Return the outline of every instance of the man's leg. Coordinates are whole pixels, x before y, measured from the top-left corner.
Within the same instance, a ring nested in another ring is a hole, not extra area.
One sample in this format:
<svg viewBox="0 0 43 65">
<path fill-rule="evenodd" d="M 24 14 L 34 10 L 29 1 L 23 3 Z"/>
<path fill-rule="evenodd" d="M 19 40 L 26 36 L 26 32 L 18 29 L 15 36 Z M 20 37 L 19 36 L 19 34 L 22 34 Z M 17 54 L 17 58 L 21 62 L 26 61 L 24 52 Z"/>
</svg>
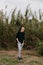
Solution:
<svg viewBox="0 0 43 65">
<path fill-rule="evenodd" d="M 18 42 L 18 57 L 21 58 L 22 56 L 21 57 L 22 46 L 20 42 Z"/>
</svg>

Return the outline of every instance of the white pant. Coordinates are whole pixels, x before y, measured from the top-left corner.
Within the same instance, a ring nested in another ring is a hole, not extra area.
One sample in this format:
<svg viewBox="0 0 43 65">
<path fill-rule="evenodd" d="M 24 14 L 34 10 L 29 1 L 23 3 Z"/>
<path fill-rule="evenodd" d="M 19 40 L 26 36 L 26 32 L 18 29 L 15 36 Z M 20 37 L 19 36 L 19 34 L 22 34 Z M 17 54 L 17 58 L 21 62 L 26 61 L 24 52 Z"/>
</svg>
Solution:
<svg viewBox="0 0 43 65">
<path fill-rule="evenodd" d="M 24 43 L 20 44 L 22 43 L 18 42 L 18 57 L 21 57 L 21 53 Z"/>
</svg>

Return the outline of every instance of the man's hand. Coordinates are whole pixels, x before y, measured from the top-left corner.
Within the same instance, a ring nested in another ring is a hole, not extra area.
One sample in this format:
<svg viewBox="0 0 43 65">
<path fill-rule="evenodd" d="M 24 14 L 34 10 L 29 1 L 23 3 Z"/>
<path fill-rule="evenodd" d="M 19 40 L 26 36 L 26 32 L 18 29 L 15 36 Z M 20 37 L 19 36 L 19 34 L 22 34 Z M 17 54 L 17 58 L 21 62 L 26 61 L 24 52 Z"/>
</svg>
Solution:
<svg viewBox="0 0 43 65">
<path fill-rule="evenodd" d="M 17 42 L 19 42 L 18 38 L 16 38 Z"/>
<path fill-rule="evenodd" d="M 22 45 L 23 47 L 25 43 L 22 43 Z"/>
</svg>

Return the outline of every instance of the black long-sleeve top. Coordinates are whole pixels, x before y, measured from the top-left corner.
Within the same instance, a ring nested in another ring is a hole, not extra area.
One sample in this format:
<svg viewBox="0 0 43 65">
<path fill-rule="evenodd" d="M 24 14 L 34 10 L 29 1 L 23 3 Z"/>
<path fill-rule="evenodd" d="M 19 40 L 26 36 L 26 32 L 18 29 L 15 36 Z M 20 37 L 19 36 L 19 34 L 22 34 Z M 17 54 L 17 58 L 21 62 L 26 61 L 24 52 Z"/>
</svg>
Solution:
<svg viewBox="0 0 43 65">
<path fill-rule="evenodd" d="M 18 32 L 16 36 L 17 39 L 18 37 L 18 39 L 22 44 L 24 39 L 25 41 L 25 32 Z"/>
</svg>

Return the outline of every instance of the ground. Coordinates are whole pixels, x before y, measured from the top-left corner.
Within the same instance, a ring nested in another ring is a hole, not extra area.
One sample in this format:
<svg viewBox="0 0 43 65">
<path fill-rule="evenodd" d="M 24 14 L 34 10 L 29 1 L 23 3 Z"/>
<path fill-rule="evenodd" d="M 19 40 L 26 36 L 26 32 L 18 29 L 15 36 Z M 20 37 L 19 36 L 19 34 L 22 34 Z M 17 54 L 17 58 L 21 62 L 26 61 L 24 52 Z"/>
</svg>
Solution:
<svg viewBox="0 0 43 65">
<path fill-rule="evenodd" d="M 43 57 L 41 56 L 33 55 L 37 53 L 34 53 L 34 51 L 24 50 L 22 52 L 23 59 L 19 61 L 17 58 L 17 52 L 18 54 L 17 50 L 9 50 L 11 51 L 0 50 L 0 65 L 43 65 Z"/>
</svg>

